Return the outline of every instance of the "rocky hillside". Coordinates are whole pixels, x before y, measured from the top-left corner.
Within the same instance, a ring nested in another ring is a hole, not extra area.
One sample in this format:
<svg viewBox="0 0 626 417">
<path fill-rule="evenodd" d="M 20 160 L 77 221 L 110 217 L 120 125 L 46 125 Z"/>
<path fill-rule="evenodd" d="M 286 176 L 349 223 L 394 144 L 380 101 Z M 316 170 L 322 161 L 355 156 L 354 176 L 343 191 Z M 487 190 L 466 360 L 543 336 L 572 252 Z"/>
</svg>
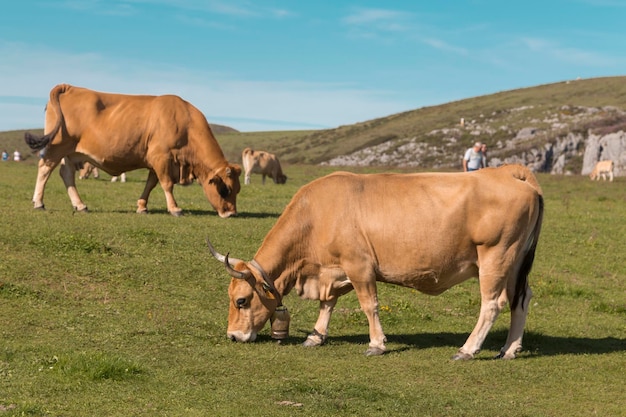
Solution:
<svg viewBox="0 0 626 417">
<path fill-rule="evenodd" d="M 467 121 L 463 117 L 458 123 L 430 131 L 423 137 L 397 138 L 322 162 L 323 165 L 344 166 L 367 166 L 428 167 L 436 169 L 459 169 L 462 154 L 459 150 L 459 144 L 469 147 L 475 140 L 488 144 L 488 166 L 496 166 L 506 163 L 520 163 L 531 167 L 534 171 L 558 174 L 589 174 L 598 160 L 610 159 L 615 161 L 615 175 L 626 175 L 626 111 L 613 106 L 597 107 L 577 107 L 566 105 L 556 109 L 545 108 L 538 117 L 534 106 L 505 109 Z M 507 122 L 514 116 L 517 127 L 521 122 L 526 125 L 521 128 L 513 127 Z"/>
<path fill-rule="evenodd" d="M 626 175 L 626 77 L 609 77 L 564 82 L 498 93 L 420 109 L 335 129 L 313 132 L 298 142 L 302 145 L 282 144 L 283 159 L 293 162 L 307 161 L 335 166 L 385 166 L 448 170 L 460 169 L 463 152 L 476 141 L 484 142 L 489 146 L 488 158 L 490 167 L 506 163 L 523 163 L 536 171 L 560 174 L 588 174 L 597 160 L 612 159 L 616 165 L 616 175 Z"/>
</svg>

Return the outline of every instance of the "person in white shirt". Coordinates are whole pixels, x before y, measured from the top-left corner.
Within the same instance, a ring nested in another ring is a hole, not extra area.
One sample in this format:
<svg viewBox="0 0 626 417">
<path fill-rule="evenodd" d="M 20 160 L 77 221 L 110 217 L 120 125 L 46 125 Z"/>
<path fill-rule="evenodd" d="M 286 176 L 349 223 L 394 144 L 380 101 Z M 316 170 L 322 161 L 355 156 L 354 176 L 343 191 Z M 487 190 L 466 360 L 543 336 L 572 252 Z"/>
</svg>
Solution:
<svg viewBox="0 0 626 417">
<path fill-rule="evenodd" d="M 484 167 L 484 156 L 481 149 L 483 144 L 480 142 L 476 142 L 472 148 L 467 149 L 464 155 L 463 160 L 463 168 L 464 172 L 469 172 L 473 171 L 478 170 Z"/>
</svg>

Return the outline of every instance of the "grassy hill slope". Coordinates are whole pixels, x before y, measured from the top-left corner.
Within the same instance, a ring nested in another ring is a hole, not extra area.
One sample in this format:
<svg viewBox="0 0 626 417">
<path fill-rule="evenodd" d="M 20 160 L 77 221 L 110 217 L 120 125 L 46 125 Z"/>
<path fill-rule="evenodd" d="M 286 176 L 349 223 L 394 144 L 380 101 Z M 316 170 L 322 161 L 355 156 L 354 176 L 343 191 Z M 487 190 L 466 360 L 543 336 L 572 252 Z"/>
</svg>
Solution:
<svg viewBox="0 0 626 417">
<path fill-rule="evenodd" d="M 283 163 L 295 163 L 316 164 L 366 148 L 388 142 L 397 148 L 410 140 L 417 140 L 426 144 L 440 144 L 442 136 L 429 134 L 434 131 L 458 127 L 461 117 L 470 124 L 479 122 L 483 131 L 489 132 L 488 139 L 480 138 L 492 143 L 511 138 L 519 130 L 530 125 L 540 129 L 555 117 L 571 115 L 578 108 L 614 106 L 626 110 L 626 76 L 587 79 L 549 84 L 513 90 L 422 108 L 332 129 L 304 131 L 253 132 L 230 132 L 215 128 L 215 133 L 228 159 L 236 162 L 240 161 L 242 149 L 248 146 L 276 153 Z M 455 134 L 454 143 L 448 144 L 446 151 L 457 160 L 462 152 L 475 138 L 476 133 L 467 128 Z M 23 143 L 23 131 L 0 132 L 0 146 L 10 149 L 17 148 L 25 155 L 29 151 Z M 567 129 L 584 129 L 599 125 L 596 114 L 593 124 L 578 120 L 576 126 L 568 126 Z M 623 120 L 608 120 L 606 124 L 621 124 Z M 549 136 L 540 140 L 552 140 Z"/>
</svg>

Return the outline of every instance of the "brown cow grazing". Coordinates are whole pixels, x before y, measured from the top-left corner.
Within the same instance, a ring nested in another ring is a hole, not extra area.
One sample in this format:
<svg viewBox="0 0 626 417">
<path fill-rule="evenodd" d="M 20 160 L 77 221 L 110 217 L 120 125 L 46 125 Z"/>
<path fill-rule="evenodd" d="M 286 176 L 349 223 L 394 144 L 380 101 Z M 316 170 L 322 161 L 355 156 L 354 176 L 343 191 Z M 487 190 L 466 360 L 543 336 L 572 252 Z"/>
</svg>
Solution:
<svg viewBox="0 0 626 417">
<path fill-rule="evenodd" d="M 601 176 L 604 181 L 609 177 L 609 181 L 613 181 L 614 177 L 613 171 L 614 167 L 614 164 L 612 160 L 605 160 L 597 162 L 594 168 L 590 175 L 590 180 L 599 180 Z"/>
<path fill-rule="evenodd" d="M 471 359 L 477 353 L 501 310 L 510 302 L 511 320 L 509 335 L 498 357 L 509 359 L 521 350 L 523 331 L 532 294 L 528 282 L 542 223 L 543 211 L 542 191 L 531 171 L 520 165 L 509 165 L 498 168 L 488 168 L 471 173 L 372 174 L 335 173 L 311 182 L 298 191 L 268 234 L 252 260 L 247 262 L 221 255 L 207 242 L 214 257 L 223 262 L 232 279 L 228 291 L 230 297 L 227 336 L 234 341 L 251 342 L 277 308 L 282 306 L 282 298 L 294 288 L 299 297 L 320 301 L 320 314 L 313 331 L 304 342 L 305 346 L 321 345 L 326 340 L 329 322 L 338 297 L 354 289 L 369 323 L 370 343 L 366 355 L 377 355 L 385 352 L 385 336 L 380 322 L 376 281 L 409 287 L 434 296 L 472 277 L 479 278 L 481 301 L 480 316 L 473 331 L 453 359 Z"/>
<path fill-rule="evenodd" d="M 138 201 L 137 213 L 147 213 L 148 196 L 158 182 L 165 193 L 168 211 L 176 217 L 182 213 L 173 196 L 173 184 L 187 185 L 197 179 L 210 203 L 222 218 L 236 214 L 236 197 L 240 189 L 239 177 L 241 170 L 239 166 L 228 163 L 203 114 L 191 104 L 174 95 L 156 96 L 111 94 L 63 84 L 52 88 L 46 110 L 45 135 L 41 138 L 26 132 L 25 141 L 34 151 L 47 148 L 44 157 L 40 159 L 33 201 L 35 208 L 44 208 L 43 198 L 45 186 L 51 173 L 62 160 L 60 172 L 73 206 L 77 211 L 87 211 L 87 207 L 82 201 L 75 187 L 75 170 L 84 163 L 88 162 L 114 176 L 136 169 L 147 168 L 149 172 L 144 190 Z"/>
<path fill-rule="evenodd" d="M 266 175 L 272 178 L 275 184 L 285 184 L 287 180 L 287 176 L 283 174 L 278 158 L 273 154 L 263 151 L 255 151 L 248 147 L 242 151 L 242 157 L 245 179 L 245 184 L 250 184 L 250 173 L 257 173 L 262 175 L 262 182 L 263 186 L 265 183 Z"/>
</svg>

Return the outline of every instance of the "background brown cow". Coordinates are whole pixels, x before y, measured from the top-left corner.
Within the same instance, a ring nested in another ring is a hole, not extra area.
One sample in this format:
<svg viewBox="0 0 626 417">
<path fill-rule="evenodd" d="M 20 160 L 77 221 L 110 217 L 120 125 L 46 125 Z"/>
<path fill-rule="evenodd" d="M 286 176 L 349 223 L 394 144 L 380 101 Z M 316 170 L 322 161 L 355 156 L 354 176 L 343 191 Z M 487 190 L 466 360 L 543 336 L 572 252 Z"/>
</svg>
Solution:
<svg viewBox="0 0 626 417">
<path fill-rule="evenodd" d="M 34 150 L 46 149 L 39 163 L 33 202 L 35 208 L 44 208 L 43 198 L 45 186 L 51 173 L 62 161 L 60 172 L 73 206 L 78 211 L 87 211 L 87 207 L 80 198 L 75 186 L 75 170 L 81 165 L 88 162 L 114 176 L 136 169 L 147 168 L 149 172 L 144 190 L 137 203 L 137 213 L 146 213 L 149 194 L 156 185 L 160 184 L 165 194 L 168 212 L 176 216 L 183 214 L 172 194 L 174 184 L 187 185 L 198 179 L 206 196 L 221 218 L 236 214 L 236 197 L 240 189 L 239 177 L 241 170 L 238 165 L 229 164 L 216 140 L 204 115 L 191 104 L 174 95 L 157 96 L 104 93 L 64 84 L 52 88 L 46 110 L 45 134 L 42 138 L 26 132 L 24 141 Z"/>
<path fill-rule="evenodd" d="M 248 147 L 242 151 L 242 157 L 245 179 L 245 184 L 250 184 L 250 173 L 257 173 L 262 175 L 262 184 L 265 184 L 266 175 L 272 178 L 275 184 L 285 184 L 287 180 L 287 176 L 283 174 L 278 158 L 275 155 L 265 151 L 255 151 Z"/>
</svg>

